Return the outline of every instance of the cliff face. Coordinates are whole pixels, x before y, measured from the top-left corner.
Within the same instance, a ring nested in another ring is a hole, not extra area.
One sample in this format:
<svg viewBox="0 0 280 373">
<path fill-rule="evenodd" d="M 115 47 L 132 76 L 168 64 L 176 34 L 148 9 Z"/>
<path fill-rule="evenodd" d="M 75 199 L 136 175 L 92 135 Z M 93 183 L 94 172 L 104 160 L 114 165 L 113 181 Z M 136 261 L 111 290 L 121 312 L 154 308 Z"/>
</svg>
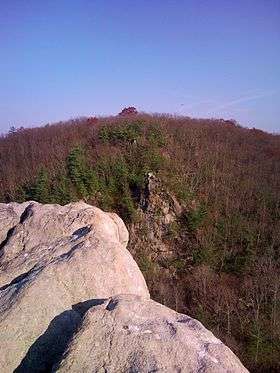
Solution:
<svg viewBox="0 0 280 373">
<path fill-rule="evenodd" d="M 69 204 L 65 206 L 40 204 L 35 202 L 0 204 L 0 372 L 48 372 L 52 371 L 89 372 L 241 372 L 246 370 L 235 355 L 196 320 L 171 310 L 151 300 L 145 281 L 137 265 L 127 250 L 128 232 L 123 222 L 116 214 L 106 213 L 82 202 Z"/>
</svg>

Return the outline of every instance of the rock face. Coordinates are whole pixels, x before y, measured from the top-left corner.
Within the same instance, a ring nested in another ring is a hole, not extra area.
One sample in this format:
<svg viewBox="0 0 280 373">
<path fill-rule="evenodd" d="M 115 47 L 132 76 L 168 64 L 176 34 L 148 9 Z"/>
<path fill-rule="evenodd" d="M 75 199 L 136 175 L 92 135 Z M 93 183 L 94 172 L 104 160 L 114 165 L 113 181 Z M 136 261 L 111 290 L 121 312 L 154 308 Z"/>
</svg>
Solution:
<svg viewBox="0 0 280 373">
<path fill-rule="evenodd" d="M 0 204 L 0 372 L 108 372 L 247 372 L 236 356 L 197 321 L 189 317 L 175 312 L 149 299 L 149 293 L 144 279 L 138 267 L 127 250 L 128 233 L 121 219 L 116 214 L 106 213 L 82 202 L 62 206 L 56 205 L 42 205 L 33 201 L 22 204 Z"/>
<path fill-rule="evenodd" d="M 172 248 L 167 247 L 165 238 L 168 233 L 168 227 L 179 218 L 183 211 L 183 207 L 180 205 L 175 196 L 170 193 L 163 186 L 160 179 L 156 178 L 152 173 L 148 173 L 146 180 L 145 188 L 140 197 L 138 212 L 140 219 L 132 224 L 130 228 L 130 232 L 133 239 L 133 246 L 130 244 L 130 251 L 134 253 L 140 249 L 143 252 L 142 248 L 143 244 L 143 239 L 145 239 L 149 253 L 157 254 L 159 253 L 164 254 L 169 258 L 172 254 Z M 145 237 L 140 233 L 144 226 L 146 232 Z"/>
<path fill-rule="evenodd" d="M 6 205 L 0 204 L 1 238 L 2 238 L 0 264 L 0 372 L 11 372 L 18 366 L 30 347 L 36 340 L 46 330 L 53 319 L 76 304 L 90 299 L 110 297 L 115 294 L 124 293 L 137 294 L 148 298 L 149 294 L 145 281 L 138 267 L 127 250 L 128 232 L 123 222 L 116 214 L 106 213 L 97 208 L 88 205 L 82 202 L 70 204 L 66 206 L 52 205 L 43 205 L 33 202 L 20 205 L 14 203 Z M 73 314 L 65 316 L 77 319 Z"/>
<path fill-rule="evenodd" d="M 120 295 L 112 298 L 97 306 L 93 307 L 86 313 L 79 330 L 72 340 L 67 353 L 57 369 L 61 372 L 105 372 L 109 373 L 120 372 L 193 372 L 215 373 L 224 372 L 248 372 L 231 351 L 199 322 L 187 316 L 176 312 L 154 301 L 131 295 Z"/>
</svg>

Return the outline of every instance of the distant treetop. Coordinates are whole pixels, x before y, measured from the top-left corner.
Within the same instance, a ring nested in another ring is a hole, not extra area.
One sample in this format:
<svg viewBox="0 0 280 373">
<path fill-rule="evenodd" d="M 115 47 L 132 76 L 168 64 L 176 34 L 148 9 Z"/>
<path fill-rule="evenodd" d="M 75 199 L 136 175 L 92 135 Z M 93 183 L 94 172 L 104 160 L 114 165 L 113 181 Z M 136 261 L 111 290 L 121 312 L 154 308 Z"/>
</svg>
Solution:
<svg viewBox="0 0 280 373">
<path fill-rule="evenodd" d="M 133 115 L 137 115 L 138 113 L 137 109 L 134 107 L 127 107 L 123 109 L 122 110 L 118 115 L 121 116 Z"/>
<path fill-rule="evenodd" d="M 96 124 L 98 122 L 98 118 L 96 117 L 88 117 L 87 119 L 87 123 L 90 124 Z"/>
</svg>

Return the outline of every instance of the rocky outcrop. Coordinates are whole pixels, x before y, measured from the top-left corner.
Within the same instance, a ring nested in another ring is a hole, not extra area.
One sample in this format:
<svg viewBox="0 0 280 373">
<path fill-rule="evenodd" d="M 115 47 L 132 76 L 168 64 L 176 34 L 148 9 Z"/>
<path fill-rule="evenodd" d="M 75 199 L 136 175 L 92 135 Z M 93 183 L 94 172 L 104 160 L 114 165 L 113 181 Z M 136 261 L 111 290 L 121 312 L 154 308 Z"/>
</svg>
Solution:
<svg viewBox="0 0 280 373">
<path fill-rule="evenodd" d="M 173 248 L 168 246 L 165 239 L 168 233 L 170 226 L 179 219 L 184 210 L 177 200 L 175 196 L 166 189 L 160 179 L 154 176 L 150 171 L 147 175 L 146 180 L 145 187 L 139 199 L 139 207 L 137 211 L 138 218 L 130 227 L 130 233 L 132 237 L 133 245 L 130 245 L 130 251 L 136 254 L 143 245 L 143 239 L 145 242 L 149 252 L 153 254 L 154 257 L 161 255 L 168 257 L 172 256 L 173 252 Z M 141 233 L 141 229 L 143 232 L 143 227 L 145 230 L 145 238 Z"/>
<path fill-rule="evenodd" d="M 21 204 L 0 204 L 0 372 L 18 372 L 129 372 L 246 372 L 236 356 L 197 321 L 150 300 L 146 284 L 140 270 L 127 250 L 128 234 L 123 222 L 117 215 L 104 212 L 83 202 L 73 203 L 65 206 L 40 204 L 35 202 Z"/>
<path fill-rule="evenodd" d="M 136 296 L 121 295 L 107 300 L 100 305 L 92 307 L 86 314 L 78 331 L 74 336 L 62 361 L 56 369 L 60 372 L 105 372 L 109 373 L 120 372 L 195 372 L 199 373 L 240 372 L 247 371 L 231 351 L 199 322 L 187 316 L 176 312 L 156 302 Z"/>
<path fill-rule="evenodd" d="M 124 293 L 137 294 L 148 298 L 149 294 L 143 277 L 132 257 L 126 249 L 128 238 L 128 232 L 123 222 L 116 214 L 106 213 L 97 208 L 88 205 L 82 202 L 70 204 L 66 206 L 52 205 L 43 205 L 32 202 L 21 205 L 13 203 L 6 205 L 0 204 L 1 218 L 2 225 L 0 230 L 2 239 L 0 265 L 0 369 L 1 373 L 11 372 L 18 366 L 30 347 L 45 330 L 56 316 L 72 308 L 74 304 L 97 298 L 106 298 L 115 294 Z M 71 313 L 71 317 L 74 321 L 78 318 Z"/>
</svg>

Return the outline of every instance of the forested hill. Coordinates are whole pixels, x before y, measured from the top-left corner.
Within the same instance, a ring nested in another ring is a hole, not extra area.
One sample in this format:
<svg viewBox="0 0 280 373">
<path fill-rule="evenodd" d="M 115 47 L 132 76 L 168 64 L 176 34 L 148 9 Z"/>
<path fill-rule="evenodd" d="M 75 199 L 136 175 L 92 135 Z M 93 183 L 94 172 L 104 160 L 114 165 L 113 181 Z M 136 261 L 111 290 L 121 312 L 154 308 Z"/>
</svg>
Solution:
<svg viewBox="0 0 280 373">
<path fill-rule="evenodd" d="M 249 369 L 256 372 L 279 371 L 280 317 L 280 136 L 269 134 L 259 130 L 243 128 L 231 121 L 217 120 L 201 120 L 184 117 L 132 115 L 115 117 L 79 119 L 38 128 L 12 130 L 8 135 L 0 137 L 0 202 L 34 200 L 44 203 L 64 204 L 82 199 L 105 210 L 117 212 L 125 221 L 130 232 L 130 249 L 143 272 L 153 298 L 181 312 L 187 313 L 200 320 L 229 346 Z"/>
</svg>

